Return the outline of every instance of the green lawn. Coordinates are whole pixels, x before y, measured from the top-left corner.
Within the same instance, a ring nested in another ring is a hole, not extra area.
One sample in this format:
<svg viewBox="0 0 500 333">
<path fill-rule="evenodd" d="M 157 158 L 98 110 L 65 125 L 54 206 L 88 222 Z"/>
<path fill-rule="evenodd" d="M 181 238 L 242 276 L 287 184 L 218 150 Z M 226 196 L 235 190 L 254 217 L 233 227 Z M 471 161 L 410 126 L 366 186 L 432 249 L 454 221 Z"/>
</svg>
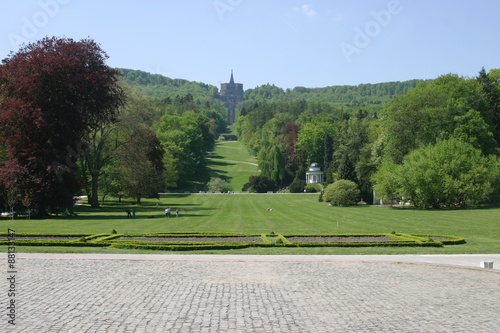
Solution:
<svg viewBox="0 0 500 333">
<path fill-rule="evenodd" d="M 227 181 L 231 184 L 233 191 L 240 191 L 245 183 L 247 183 L 250 176 L 259 174 L 256 158 L 250 155 L 242 144 L 236 141 L 217 141 L 215 148 L 211 156 L 206 162 L 211 170 L 210 175 L 212 177 L 219 177 Z"/>
<path fill-rule="evenodd" d="M 191 232 L 290 233 L 320 234 L 345 233 L 377 233 L 398 232 L 414 234 L 441 234 L 465 237 L 467 244 L 447 246 L 443 248 L 324 248 L 248 249 L 225 251 L 224 253 L 418 253 L 500 253 L 500 208 L 492 208 L 461 210 L 419 210 L 408 208 L 398 208 L 369 206 L 347 207 L 332 207 L 318 201 L 318 194 L 251 194 L 211 195 L 193 194 L 191 195 L 167 195 L 158 200 L 145 200 L 142 206 L 136 207 L 132 204 L 112 202 L 95 211 L 84 205 L 76 208 L 77 216 L 52 218 L 43 220 L 32 220 L 20 219 L 13 221 L 4 218 L 0 219 L 5 233 L 9 227 L 18 232 L 109 233 L 114 229 L 120 233 Z M 165 207 L 180 209 L 181 214 L 180 218 L 164 219 L 163 214 Z M 135 207 L 137 214 L 136 219 L 127 219 L 125 210 Z M 67 251 L 63 249 L 38 249 L 32 250 Z M 74 249 L 76 251 L 104 251 L 102 250 Z"/>
<path fill-rule="evenodd" d="M 110 233 L 113 229 L 120 233 L 191 232 L 217 232 L 303 234 L 365 233 L 389 233 L 393 231 L 410 234 L 440 234 L 464 237 L 467 243 L 439 248 L 418 247 L 328 248 L 252 248 L 236 250 L 224 250 L 223 253 L 302 253 L 309 254 L 358 253 L 367 254 L 390 253 L 500 253 L 500 208 L 457 210 L 423 210 L 370 206 L 362 206 L 345 208 L 328 206 L 318 201 L 318 194 L 273 194 L 175 195 L 164 195 L 160 200 L 143 200 L 143 205 L 136 206 L 128 202 L 110 202 L 98 209 L 92 209 L 85 205 L 76 207 L 76 216 L 33 220 L 20 219 L 13 221 L 0 217 L 1 232 L 6 233 L 9 227 L 18 233 L 27 232 L 50 233 Z M 250 176 L 259 174 L 255 158 L 251 156 L 240 142 L 219 141 L 208 162 L 211 169 L 211 176 L 219 176 L 229 181 L 235 191 L 240 191 Z M 105 252 L 140 253 L 149 251 L 90 248 L 18 247 L 17 251 L 50 252 Z M 163 216 L 165 207 L 181 210 L 181 217 L 167 219 Z M 136 219 L 127 219 L 125 210 L 136 208 Z M 215 251 L 196 251 L 203 253 L 221 253 Z"/>
</svg>

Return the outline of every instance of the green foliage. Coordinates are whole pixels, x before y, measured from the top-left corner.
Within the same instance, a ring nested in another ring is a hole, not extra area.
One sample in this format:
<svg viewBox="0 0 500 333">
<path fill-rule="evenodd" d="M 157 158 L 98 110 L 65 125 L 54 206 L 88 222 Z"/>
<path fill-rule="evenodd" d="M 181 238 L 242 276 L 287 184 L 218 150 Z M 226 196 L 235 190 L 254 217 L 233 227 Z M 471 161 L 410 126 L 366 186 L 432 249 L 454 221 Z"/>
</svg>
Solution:
<svg viewBox="0 0 500 333">
<path fill-rule="evenodd" d="M 386 155 L 397 163 L 401 163 L 403 157 L 411 151 L 422 146 L 435 143 L 439 140 L 446 139 L 452 136 L 456 128 L 462 126 L 455 135 L 469 135 L 468 140 L 471 141 L 470 134 L 476 134 L 483 135 L 477 130 L 485 125 L 473 119 L 477 119 L 473 113 L 463 117 L 471 110 L 477 110 L 489 127 L 493 125 L 489 120 L 486 100 L 478 82 L 472 79 L 465 79 L 455 75 L 445 75 L 431 82 L 422 83 L 413 90 L 392 100 L 387 107 L 383 124 L 386 141 L 385 148 Z"/>
<path fill-rule="evenodd" d="M 493 133 L 495 141 L 500 143 L 500 70 L 496 69 L 492 69 L 489 73 L 486 73 L 483 66 L 477 78 L 485 97 L 487 106 L 483 116 L 487 123 L 491 124 L 490 128 Z"/>
<path fill-rule="evenodd" d="M 251 175 L 258 175 L 260 174 L 255 157 L 251 156 L 248 151 L 240 141 L 223 141 L 217 143 L 213 152 L 207 159 L 207 164 L 210 169 L 210 176 L 222 178 L 229 182 L 232 189 L 236 191 L 240 191 Z"/>
<path fill-rule="evenodd" d="M 211 178 L 207 185 L 207 190 L 213 192 L 220 192 L 224 193 L 232 191 L 232 189 L 229 183 L 222 179 L 217 177 L 212 177 L 214 178 Z"/>
<path fill-rule="evenodd" d="M 222 233 L 188 233 L 184 234 L 174 233 L 158 233 L 156 234 L 133 234 L 121 235 L 113 234 L 102 237 L 83 237 L 77 241 L 71 241 L 63 239 L 68 235 L 60 234 L 61 239 L 45 239 L 48 234 L 39 234 L 37 240 L 35 235 L 31 235 L 29 239 L 22 239 L 23 235 L 19 233 L 16 243 L 20 246 L 51 246 L 74 247 L 110 247 L 122 249 L 164 250 L 169 251 L 221 250 L 255 247 L 368 247 L 391 246 L 408 246 L 441 247 L 445 245 L 465 244 L 465 239 L 461 237 L 441 235 L 381 234 L 275 234 L 265 235 Z M 289 240 L 295 237 L 322 237 L 325 242 L 293 242 Z M 387 237 L 392 240 L 369 241 L 353 240 L 353 238 L 362 238 L 365 237 Z M 169 239 L 164 241 L 151 240 L 127 240 L 127 238 L 136 238 L 138 237 L 145 238 L 151 237 L 158 238 L 165 237 Z M 260 237 L 262 242 L 247 242 L 248 237 Z M 172 241 L 172 239 L 187 237 L 191 240 Z M 6 239 L 0 240 L 0 245 L 4 245 L 10 242 Z M 58 238 L 58 235 L 50 235 L 50 237 Z M 331 237 L 336 240 L 327 241 Z M 344 237 L 346 241 L 338 241 Z M 196 240 L 198 236 L 200 240 Z"/>
<path fill-rule="evenodd" d="M 305 192 L 308 193 L 316 193 L 321 192 L 321 186 L 318 184 L 307 184 L 305 187 Z"/>
<path fill-rule="evenodd" d="M 305 164 L 309 165 L 314 162 L 321 163 L 325 160 L 325 150 L 332 149 L 333 142 L 332 141 L 336 129 L 334 123 L 335 119 L 331 116 L 324 114 L 316 116 L 311 122 L 309 122 L 302 124 L 298 137 L 297 144 L 297 151 L 299 155 L 303 157 Z M 331 159 L 331 154 L 329 154 L 329 158 Z"/>
<path fill-rule="evenodd" d="M 456 207 L 460 207 L 477 204 L 485 201 L 488 195 L 494 191 L 493 185 L 500 170 L 498 160 L 493 157 L 486 157 L 482 155 L 480 150 L 475 148 L 469 144 L 455 139 L 451 139 L 440 142 L 435 145 L 430 145 L 417 149 L 404 158 L 403 163 L 400 167 L 390 163 L 383 165 L 374 178 L 377 183 L 377 189 L 387 197 L 402 198 L 421 208 Z"/>
<path fill-rule="evenodd" d="M 268 100 L 277 101 L 298 101 L 305 100 L 312 102 L 328 103 L 351 106 L 379 105 L 389 101 L 392 96 L 403 94 L 415 87 L 419 83 L 423 80 L 411 80 L 402 82 L 389 82 L 373 84 L 362 84 L 355 86 L 332 86 L 321 88 L 312 88 L 298 87 L 284 90 L 276 86 L 267 84 L 253 89 L 247 89 L 244 96 L 246 100 L 251 102 Z"/>
<path fill-rule="evenodd" d="M 476 209 L 419 210 L 407 207 L 395 208 L 364 205 L 353 207 L 328 207 L 317 201 L 318 195 L 310 194 L 278 195 L 260 194 L 218 196 L 214 195 L 163 195 L 160 200 L 144 200 L 142 206 L 134 206 L 137 211 L 137 219 L 127 219 L 124 210 L 131 207 L 129 202 L 108 201 L 96 210 L 84 205 L 75 207 L 76 216 L 62 217 L 32 221 L 21 219 L 13 221 L 17 236 L 27 232 L 58 235 L 61 230 L 76 235 L 67 241 L 77 241 L 80 237 L 98 233 L 105 233 L 99 238 L 108 236 L 113 228 L 128 234 L 156 236 L 160 234 L 188 234 L 192 235 L 207 232 L 215 234 L 233 233 L 259 235 L 265 231 L 269 234 L 273 231 L 277 234 L 283 233 L 288 234 L 371 234 L 394 230 L 412 234 L 440 235 L 449 230 L 460 230 L 458 235 L 466 238 L 467 243 L 459 246 L 431 249 L 414 247 L 398 248 L 366 248 L 344 251 L 339 248 L 293 249 L 278 248 L 272 250 L 253 248 L 234 252 L 241 253 L 291 253 L 313 254 L 358 253 L 373 254 L 406 253 L 491 253 L 500 251 L 498 222 L 500 217 L 500 208 Z M 161 216 L 165 205 L 181 208 L 181 218 L 167 221 L 163 218 L 146 218 L 152 215 Z M 103 249 L 100 244 L 96 249 L 49 248 L 43 251 L 59 252 L 78 251 L 120 252 L 115 249 Z M 43 249 L 25 247 L 20 245 L 19 250 L 23 252 L 32 251 L 39 252 Z M 1 216 L 0 220 L 4 224 L 10 224 L 7 217 Z M 270 207 L 274 211 L 266 211 Z M 1 238 L 7 240 L 7 236 Z"/>
<path fill-rule="evenodd" d="M 163 163 L 164 153 L 162 145 L 154 132 L 148 129 L 136 129 L 132 134 L 120 150 L 117 160 L 118 169 L 117 172 L 119 187 L 126 197 L 136 198 L 138 203 L 140 203 L 141 198 L 158 198 L 158 193 L 163 192 L 165 187 L 165 168 Z"/>
<path fill-rule="evenodd" d="M 217 93 L 217 87 L 207 84 L 180 79 L 173 79 L 157 74 L 153 74 L 142 71 L 120 68 L 119 71 L 123 74 L 122 79 L 124 82 L 138 90 L 143 94 L 154 98 L 160 100 L 174 99 L 178 96 L 186 96 L 188 93 L 192 95 L 194 100 L 203 103 L 208 102 L 212 104 L 220 103 L 215 97 Z"/>
<path fill-rule="evenodd" d="M 270 191 L 274 191 L 277 189 L 277 185 L 269 178 L 265 176 L 261 175 L 257 176 L 253 176 L 249 177 L 249 182 L 244 185 L 242 189 L 242 191 L 246 191 L 256 193 L 266 193 Z"/>
<path fill-rule="evenodd" d="M 276 145 L 272 145 L 267 147 L 266 149 L 262 149 L 259 155 L 259 165 L 263 176 L 267 176 L 270 180 L 276 184 L 282 184 L 285 174 L 285 162 L 284 155 L 280 146 Z"/>
<path fill-rule="evenodd" d="M 414 235 L 398 233 L 370 234 L 328 234 L 324 235 L 318 234 L 286 234 L 282 236 L 290 245 L 300 247 L 389 247 L 415 246 L 428 247 L 442 247 L 444 243 L 432 239 Z M 461 244 L 466 241 L 462 237 L 448 236 L 437 237 L 434 238 L 445 238 L 451 241 L 448 245 L 455 244 Z M 293 237 L 310 237 L 314 238 L 318 237 L 322 239 L 322 241 L 308 242 L 293 242 Z M 379 237 L 385 237 L 390 239 L 388 240 L 366 240 L 364 241 L 356 240 L 356 238 L 376 238 Z M 330 237 L 335 239 L 328 241 Z"/>
<path fill-rule="evenodd" d="M 215 142 L 215 138 L 219 136 L 220 132 L 225 130 L 226 124 L 219 108 L 213 105 L 201 105 L 193 101 L 193 96 L 189 94 L 182 97 L 177 97 L 172 101 L 165 102 L 162 106 L 165 110 L 165 114 L 161 118 L 153 127 L 157 133 L 165 150 L 164 163 L 166 170 L 167 183 L 169 187 L 174 188 L 182 187 L 187 188 L 192 181 L 205 181 L 209 179 L 202 179 L 207 172 L 205 158 L 205 153 L 213 148 Z"/>
<path fill-rule="evenodd" d="M 403 196 L 402 190 L 400 184 L 404 181 L 400 178 L 403 175 L 402 166 L 393 162 L 390 160 L 386 160 L 379 168 L 375 174 L 373 175 L 372 180 L 375 183 L 374 188 L 376 192 L 378 197 L 375 199 L 382 199 L 385 201 L 401 201 Z"/>
<path fill-rule="evenodd" d="M 455 119 L 457 126 L 454 130 L 452 137 L 456 138 L 462 141 L 469 143 L 474 147 L 479 149 L 486 155 L 495 153 L 498 146 L 498 144 L 495 140 L 493 134 L 490 130 L 490 126 L 486 123 L 479 112 L 474 110 L 469 110 L 464 116 L 456 116 Z"/>
<path fill-rule="evenodd" d="M 293 181 L 289 186 L 289 189 L 291 193 L 303 193 L 306 185 L 306 182 L 296 177 Z"/>
<path fill-rule="evenodd" d="M 355 205 L 359 202 L 360 198 L 360 192 L 356 183 L 348 180 L 338 180 L 332 184 L 328 185 L 325 189 L 323 196 L 323 200 L 330 203 L 334 206 L 346 206 Z"/>
</svg>

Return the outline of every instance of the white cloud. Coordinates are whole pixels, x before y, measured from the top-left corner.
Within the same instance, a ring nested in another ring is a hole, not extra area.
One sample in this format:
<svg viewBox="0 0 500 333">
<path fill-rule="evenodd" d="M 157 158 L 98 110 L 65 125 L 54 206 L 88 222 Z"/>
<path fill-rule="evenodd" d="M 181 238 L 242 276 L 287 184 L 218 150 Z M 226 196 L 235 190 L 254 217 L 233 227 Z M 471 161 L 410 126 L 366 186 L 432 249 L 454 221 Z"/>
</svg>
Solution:
<svg viewBox="0 0 500 333">
<path fill-rule="evenodd" d="M 294 11 L 299 12 L 307 16 L 308 17 L 313 17 L 317 15 L 317 13 L 316 11 L 312 9 L 312 5 L 308 4 L 304 4 L 299 7 L 297 7 L 293 8 Z"/>
</svg>

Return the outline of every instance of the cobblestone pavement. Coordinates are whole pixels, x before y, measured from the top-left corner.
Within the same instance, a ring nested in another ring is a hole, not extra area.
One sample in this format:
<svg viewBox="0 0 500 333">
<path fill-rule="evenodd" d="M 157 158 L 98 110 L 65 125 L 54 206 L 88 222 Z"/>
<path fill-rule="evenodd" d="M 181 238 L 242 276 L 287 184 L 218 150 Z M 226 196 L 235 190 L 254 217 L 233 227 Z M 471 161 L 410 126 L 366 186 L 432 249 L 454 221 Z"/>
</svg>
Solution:
<svg viewBox="0 0 500 333">
<path fill-rule="evenodd" d="M 18 255 L 16 283 L 16 326 L 9 325 L 5 315 L 0 327 L 0 332 L 266 332 L 498 332 L 500 328 L 500 273 L 496 270 L 440 265 L 391 262 L 351 261 L 346 257 L 342 260 L 328 260 L 328 256 L 252 256 L 147 256 L 73 255 Z"/>
</svg>

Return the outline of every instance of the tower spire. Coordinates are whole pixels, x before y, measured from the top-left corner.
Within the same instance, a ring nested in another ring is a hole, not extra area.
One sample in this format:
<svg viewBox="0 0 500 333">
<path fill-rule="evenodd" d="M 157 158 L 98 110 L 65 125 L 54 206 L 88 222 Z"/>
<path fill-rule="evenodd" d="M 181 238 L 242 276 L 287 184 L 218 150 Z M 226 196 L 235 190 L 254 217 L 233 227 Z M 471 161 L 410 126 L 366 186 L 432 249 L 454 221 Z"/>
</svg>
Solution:
<svg viewBox="0 0 500 333">
<path fill-rule="evenodd" d="M 233 74 L 233 70 L 231 70 L 231 75 L 229 84 L 230 82 L 231 84 L 234 83 Z"/>
</svg>

